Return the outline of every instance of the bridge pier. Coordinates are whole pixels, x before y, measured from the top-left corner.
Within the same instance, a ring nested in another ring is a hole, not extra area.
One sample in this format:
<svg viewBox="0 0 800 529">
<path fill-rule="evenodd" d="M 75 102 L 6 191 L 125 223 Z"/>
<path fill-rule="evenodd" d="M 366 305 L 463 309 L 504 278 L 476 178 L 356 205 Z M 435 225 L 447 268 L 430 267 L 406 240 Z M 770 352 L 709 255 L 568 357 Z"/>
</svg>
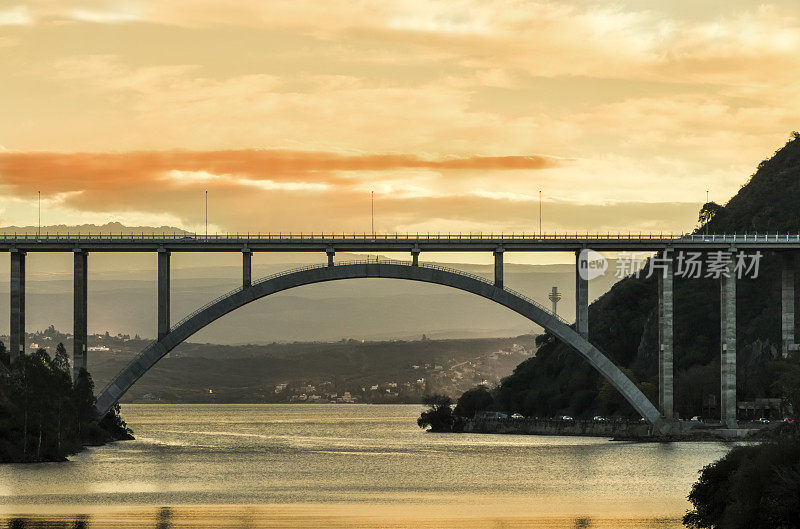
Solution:
<svg viewBox="0 0 800 529">
<path fill-rule="evenodd" d="M 659 365 L 658 373 L 659 377 L 659 408 L 664 418 L 672 419 L 674 414 L 673 403 L 674 388 L 673 383 L 674 374 L 673 367 L 673 262 L 671 256 L 666 263 L 666 268 L 658 277 L 659 324 L 658 328 L 659 334 L 659 353 L 658 357 Z M 660 255 L 665 257 L 667 251 Z"/>
<path fill-rule="evenodd" d="M 721 353 L 721 385 L 720 416 L 721 422 L 729 428 L 736 428 L 737 397 L 736 378 L 737 372 L 736 359 L 736 278 L 732 263 L 728 265 L 728 277 L 722 276 L 720 285 L 721 299 L 721 331 L 720 335 Z"/>
<path fill-rule="evenodd" d="M 251 287 L 252 282 L 252 271 L 251 262 L 252 252 L 248 249 L 242 250 L 243 264 L 243 277 L 242 282 L 243 288 Z"/>
<path fill-rule="evenodd" d="M 782 340 L 782 355 L 785 359 L 792 350 L 796 349 L 795 338 L 795 257 L 793 253 L 782 254 L 781 292 L 782 312 L 781 310 Z"/>
<path fill-rule="evenodd" d="M 88 325 L 87 309 L 88 305 L 88 252 L 80 249 L 74 249 L 74 258 L 73 299 L 73 381 L 77 380 L 81 369 L 87 369 Z"/>
<path fill-rule="evenodd" d="M 157 335 L 159 340 L 166 336 L 170 330 L 170 252 L 163 249 L 158 249 L 158 276 L 157 299 Z"/>
<path fill-rule="evenodd" d="M 588 307 L 589 303 L 588 296 L 588 279 L 584 278 L 581 273 L 581 264 L 580 260 L 581 250 L 575 252 L 576 259 L 575 278 L 576 276 L 575 299 L 576 307 L 575 314 L 576 320 L 575 329 L 583 338 L 588 338 Z"/>
<path fill-rule="evenodd" d="M 326 250 L 327 258 L 327 266 L 329 267 L 333 267 L 334 265 L 335 250 L 332 248 L 330 248 Z"/>
<path fill-rule="evenodd" d="M 501 289 L 503 288 L 503 257 L 504 249 L 498 247 L 494 252 L 494 282 L 495 286 Z"/>
<path fill-rule="evenodd" d="M 411 252 L 412 260 L 412 266 L 419 266 L 419 257 L 420 251 L 418 248 L 414 248 Z"/>
<path fill-rule="evenodd" d="M 9 348 L 10 361 L 13 363 L 15 360 L 25 354 L 25 264 L 26 252 L 15 249 L 11 251 L 10 274 L 10 325 Z"/>
</svg>

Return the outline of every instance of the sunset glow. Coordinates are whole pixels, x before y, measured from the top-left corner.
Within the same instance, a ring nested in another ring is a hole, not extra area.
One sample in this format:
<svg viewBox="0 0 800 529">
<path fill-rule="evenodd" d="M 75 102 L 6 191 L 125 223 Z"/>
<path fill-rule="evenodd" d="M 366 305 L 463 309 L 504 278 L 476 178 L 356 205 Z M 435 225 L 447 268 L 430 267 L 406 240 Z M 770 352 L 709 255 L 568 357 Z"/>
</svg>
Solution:
<svg viewBox="0 0 800 529">
<path fill-rule="evenodd" d="M 128 1 L 38 2 L 0 4 L 0 105 L 0 221 L 5 225 L 35 225 L 34 200 L 41 189 L 44 224 L 120 222 L 131 225 L 172 225 L 193 231 L 203 225 L 203 192 L 208 188 L 213 228 L 225 231 L 362 231 L 369 228 L 369 193 L 375 191 L 377 230 L 390 232 L 463 231 L 537 231 L 539 190 L 543 193 L 544 231 L 684 231 L 692 228 L 707 189 L 712 199 L 723 203 L 797 126 L 800 102 L 796 95 L 800 74 L 800 9 L 796 2 L 726 2 L 724 9 L 701 8 L 688 1 L 663 3 L 525 2 L 362 2 Z"/>
</svg>

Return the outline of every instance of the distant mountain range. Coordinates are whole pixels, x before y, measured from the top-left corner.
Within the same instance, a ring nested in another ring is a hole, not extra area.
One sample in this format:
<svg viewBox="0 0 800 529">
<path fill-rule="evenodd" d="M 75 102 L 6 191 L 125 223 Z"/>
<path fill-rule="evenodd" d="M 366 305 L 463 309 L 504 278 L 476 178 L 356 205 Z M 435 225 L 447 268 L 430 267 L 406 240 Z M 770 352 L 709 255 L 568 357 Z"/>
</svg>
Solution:
<svg viewBox="0 0 800 529">
<path fill-rule="evenodd" d="M 234 312 L 195 335 L 191 341 L 226 344 L 307 341 L 334 341 L 344 338 L 378 340 L 419 338 L 423 333 L 432 338 L 464 338 L 514 336 L 539 329 L 528 320 L 486 300 L 445 287 L 405 281 L 377 279 L 360 279 L 306 286 L 271 296 Z M 119 333 L 151 337 L 155 335 L 156 271 L 156 254 L 118 253 L 94 253 L 89 259 L 89 331 Z M 174 253 L 172 259 L 172 317 L 175 322 L 212 299 L 238 286 L 241 279 L 241 261 L 238 255 L 215 253 Z M 68 253 L 30 253 L 27 262 L 27 328 L 29 332 L 53 325 L 62 330 L 72 329 L 72 255 Z M 574 267 L 570 265 L 532 265 L 506 264 L 505 283 L 550 307 L 548 295 L 552 286 L 557 286 L 564 297 L 559 304 L 559 314 L 570 320 L 574 318 Z M 323 261 L 326 256 L 303 253 L 255 253 L 253 259 L 253 276 L 259 277 L 306 264 Z M 128 227 L 118 224 L 43 227 L 41 233 L 185 233 L 173 227 Z M 592 281 L 590 294 L 594 298 L 604 293 L 616 279 L 612 275 Z M 493 274 L 492 266 L 457 263 L 448 266 L 489 277 Z M 0 334 L 8 334 L 8 302 L 0 305 Z M 8 294 L 8 265 L 0 268 L 0 296 Z M 36 226 L 0 228 L 0 233 L 33 233 Z M 338 261 L 363 258 L 363 255 L 337 254 Z"/>
</svg>

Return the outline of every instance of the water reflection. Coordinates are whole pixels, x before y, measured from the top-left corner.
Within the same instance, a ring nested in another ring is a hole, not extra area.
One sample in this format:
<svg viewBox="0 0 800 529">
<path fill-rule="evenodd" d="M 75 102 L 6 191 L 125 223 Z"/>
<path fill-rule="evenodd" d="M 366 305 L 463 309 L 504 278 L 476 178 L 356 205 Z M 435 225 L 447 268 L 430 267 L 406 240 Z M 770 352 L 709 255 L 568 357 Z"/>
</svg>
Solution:
<svg viewBox="0 0 800 529">
<path fill-rule="evenodd" d="M 59 527 L 179 529 L 193 527 L 327 529 L 440 529 L 535 528 L 582 529 L 671 529 L 681 527 L 680 518 L 688 506 L 686 496 L 700 468 L 725 454 L 730 446 L 717 443 L 614 443 L 598 438 L 423 433 L 415 425 L 420 406 L 242 405 L 126 405 L 122 412 L 136 430 L 138 440 L 92 448 L 73 457 L 69 463 L 34 465 L 0 465 L 0 527 Z"/>
<path fill-rule="evenodd" d="M 88 525 L 88 516 L 80 515 L 71 520 L 61 519 L 33 518 L 14 518 L 8 521 L 7 528 L 12 529 L 87 529 Z"/>
<path fill-rule="evenodd" d="M 172 510 L 168 507 L 162 507 L 158 513 L 158 519 L 156 525 L 156 529 L 169 529 L 173 526 L 170 521 L 173 515 Z"/>
<path fill-rule="evenodd" d="M 363 517 L 341 516 L 321 517 L 296 513 L 290 514 L 279 509 L 265 508 L 258 506 L 241 506 L 232 510 L 228 508 L 217 509 L 210 506 L 201 510 L 167 507 L 162 507 L 155 511 L 151 509 L 139 509 L 111 514 L 80 515 L 68 517 L 50 516 L 15 517 L 8 520 L 6 527 L 10 529 L 115 529 L 125 528 L 184 529 L 203 527 L 250 529 L 464 529 L 677 529 L 683 527 L 678 519 L 652 518 L 604 518 L 600 517 L 550 518 L 521 518 L 517 517 L 499 518 L 409 518 L 377 515 Z"/>
</svg>

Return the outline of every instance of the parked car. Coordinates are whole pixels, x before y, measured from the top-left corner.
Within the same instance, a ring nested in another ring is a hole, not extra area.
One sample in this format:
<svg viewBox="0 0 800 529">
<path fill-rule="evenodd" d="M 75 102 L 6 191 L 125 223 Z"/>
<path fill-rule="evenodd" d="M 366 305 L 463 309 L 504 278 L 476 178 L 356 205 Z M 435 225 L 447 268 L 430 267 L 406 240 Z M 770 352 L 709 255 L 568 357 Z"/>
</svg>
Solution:
<svg viewBox="0 0 800 529">
<path fill-rule="evenodd" d="M 795 420 L 796 419 L 787 417 L 783 419 L 784 424 L 785 423 L 789 423 L 791 424 L 795 423 Z"/>
<path fill-rule="evenodd" d="M 561 415 L 559 419 L 563 421 L 573 421 L 573 417 L 566 415 Z"/>
<path fill-rule="evenodd" d="M 593 421 L 596 422 L 606 422 L 607 420 L 605 417 L 601 416 L 598 415 L 598 416 L 593 417 Z"/>
<path fill-rule="evenodd" d="M 770 423 L 770 420 L 764 417 L 762 417 L 755 421 L 758 423 Z"/>
<path fill-rule="evenodd" d="M 519 413 L 515 413 L 511 415 L 511 419 L 520 420 L 526 418 L 521 414 Z"/>
<path fill-rule="evenodd" d="M 699 416 L 694 416 L 689 420 L 692 422 L 703 422 L 701 417 Z"/>
</svg>

